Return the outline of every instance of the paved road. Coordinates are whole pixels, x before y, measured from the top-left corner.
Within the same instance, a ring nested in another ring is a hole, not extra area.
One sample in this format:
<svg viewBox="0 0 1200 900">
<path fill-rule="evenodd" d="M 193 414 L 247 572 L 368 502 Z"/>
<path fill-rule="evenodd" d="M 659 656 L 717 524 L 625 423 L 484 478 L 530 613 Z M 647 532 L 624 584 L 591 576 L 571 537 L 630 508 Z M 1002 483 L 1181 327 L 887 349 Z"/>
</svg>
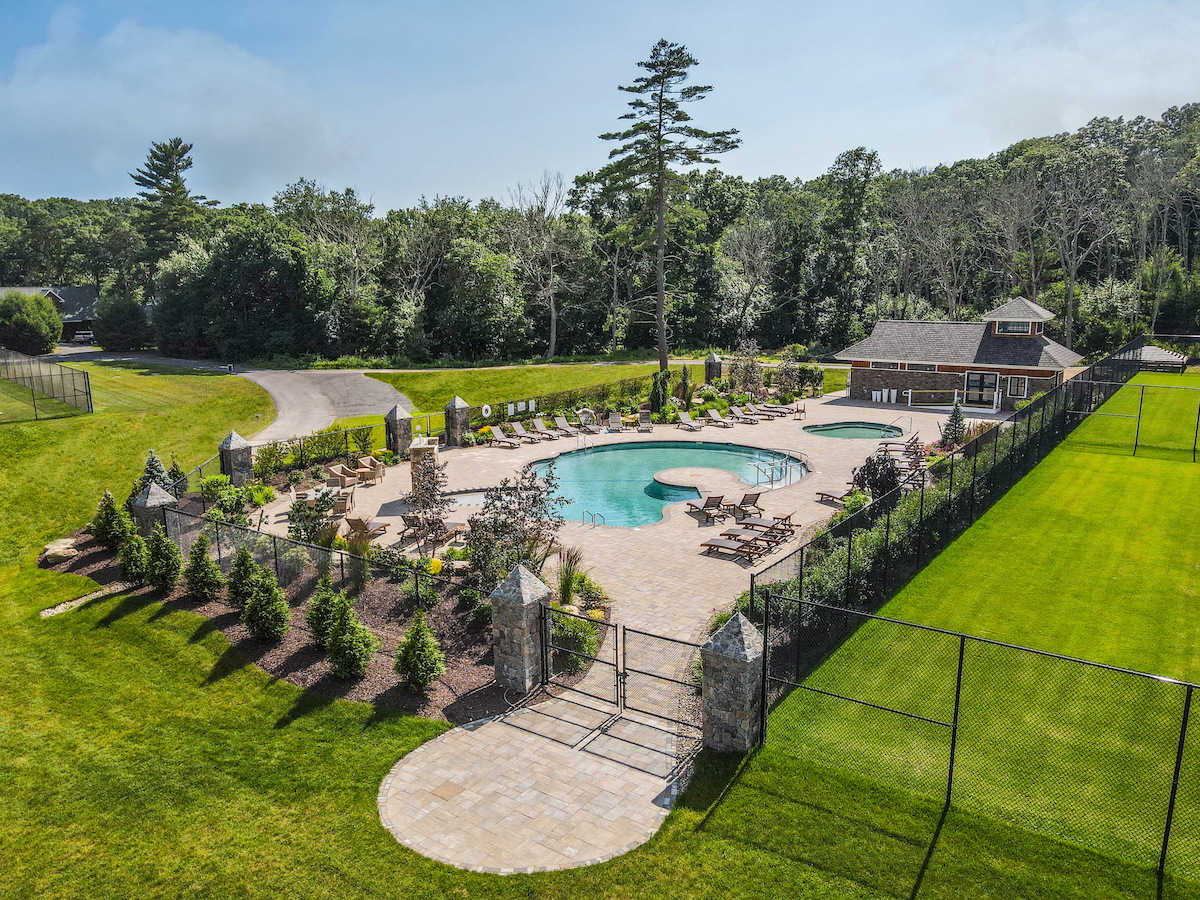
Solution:
<svg viewBox="0 0 1200 900">
<path fill-rule="evenodd" d="M 397 404 L 411 412 L 413 405 L 408 398 L 386 383 L 365 376 L 363 370 L 303 370 L 295 371 L 258 369 L 236 366 L 233 373 L 259 385 L 269 393 L 276 405 L 276 419 L 253 438 L 257 442 L 303 435 L 328 426 L 337 418 L 377 414 L 382 415 Z M 68 364 L 72 361 L 102 362 L 107 361 L 135 361 L 223 372 L 227 367 L 210 361 L 169 358 L 150 353 L 110 353 L 97 348 L 63 345 L 52 359 Z"/>
</svg>

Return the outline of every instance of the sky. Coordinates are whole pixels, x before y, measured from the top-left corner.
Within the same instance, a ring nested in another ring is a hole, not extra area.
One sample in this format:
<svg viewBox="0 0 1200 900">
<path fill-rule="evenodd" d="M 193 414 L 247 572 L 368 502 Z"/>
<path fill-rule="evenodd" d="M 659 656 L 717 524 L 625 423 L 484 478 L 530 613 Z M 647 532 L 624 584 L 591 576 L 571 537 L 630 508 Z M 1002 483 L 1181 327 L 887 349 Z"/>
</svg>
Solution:
<svg viewBox="0 0 1200 900">
<path fill-rule="evenodd" d="M 711 95 L 688 110 L 702 129 L 739 128 L 743 145 L 722 159 L 721 169 L 751 179 L 772 174 L 809 180 L 827 170 L 839 153 L 862 145 L 879 152 L 884 169 L 924 167 L 987 155 L 1019 139 L 1074 130 L 1096 116 L 1152 116 L 1200 97 L 1200 0 L 1142 2 L 1015 2 L 983 0 L 769 2 L 765 0 L 573 3 L 532 0 L 393 2 L 335 0 L 278 2 L 98 0 L 63 4 L 0 3 L 0 193 L 95 198 L 132 195 L 131 172 L 143 163 L 150 143 L 179 135 L 194 145 L 189 186 L 222 204 L 265 201 L 302 176 L 334 189 L 352 187 L 381 213 L 436 196 L 506 199 L 517 186 L 559 171 L 568 179 L 604 164 L 610 146 L 597 135 L 616 128 L 629 98 L 617 89 L 640 75 L 637 64 L 660 37 L 686 45 L 698 61 L 693 81 L 714 86 Z"/>
</svg>

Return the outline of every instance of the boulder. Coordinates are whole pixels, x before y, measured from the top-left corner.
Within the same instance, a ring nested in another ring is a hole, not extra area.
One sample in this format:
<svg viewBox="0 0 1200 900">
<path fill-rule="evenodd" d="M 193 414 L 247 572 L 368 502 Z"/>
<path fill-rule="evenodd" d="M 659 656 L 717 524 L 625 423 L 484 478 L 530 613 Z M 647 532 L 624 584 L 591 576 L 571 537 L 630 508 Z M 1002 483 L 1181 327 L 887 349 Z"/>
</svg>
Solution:
<svg viewBox="0 0 1200 900">
<path fill-rule="evenodd" d="M 43 550 L 42 561 L 48 565 L 55 565 L 69 560 L 78 555 L 75 538 L 65 538 L 49 542 Z"/>
</svg>

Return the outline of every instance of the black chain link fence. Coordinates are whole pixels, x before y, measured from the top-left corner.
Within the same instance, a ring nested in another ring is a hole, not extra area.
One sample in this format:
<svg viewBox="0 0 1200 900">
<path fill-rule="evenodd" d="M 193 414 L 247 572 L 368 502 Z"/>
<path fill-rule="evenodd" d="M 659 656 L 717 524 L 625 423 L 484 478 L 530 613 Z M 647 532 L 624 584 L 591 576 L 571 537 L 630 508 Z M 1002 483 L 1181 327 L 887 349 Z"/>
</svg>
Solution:
<svg viewBox="0 0 1200 900">
<path fill-rule="evenodd" d="M 0 393 L 3 397 L 31 407 L 34 419 L 55 418 L 76 414 L 93 412 L 89 373 L 0 347 L 0 376 L 7 384 Z M 0 421 L 18 420 L 21 414 L 10 412 L 3 403 L 0 407 Z"/>
</svg>

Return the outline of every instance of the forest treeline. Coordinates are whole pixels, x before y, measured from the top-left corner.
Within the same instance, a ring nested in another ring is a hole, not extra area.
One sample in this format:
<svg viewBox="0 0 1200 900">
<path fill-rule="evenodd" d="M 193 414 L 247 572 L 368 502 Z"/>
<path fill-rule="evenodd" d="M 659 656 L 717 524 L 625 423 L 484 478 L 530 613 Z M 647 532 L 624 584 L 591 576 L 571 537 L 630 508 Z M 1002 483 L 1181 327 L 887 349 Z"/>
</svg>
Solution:
<svg viewBox="0 0 1200 900">
<path fill-rule="evenodd" d="M 653 184 L 624 178 L 610 166 L 572 179 L 549 175 L 500 199 L 438 198 L 381 214 L 351 189 L 331 190 L 304 179 L 281 188 L 270 205 L 219 205 L 188 190 L 191 145 L 177 139 L 154 145 L 134 179 L 138 197 L 91 201 L 0 196 L 0 285 L 94 284 L 102 295 L 98 336 L 113 349 L 155 345 L 165 353 L 235 360 L 348 356 L 389 358 L 394 364 L 520 359 L 626 351 L 656 346 L 656 200 Z M 1085 355 L 1108 351 L 1138 332 L 1195 332 L 1200 308 L 1200 274 L 1194 268 L 1200 222 L 1200 104 L 1189 104 L 1152 119 L 1096 119 L 1075 133 L 1023 140 L 994 155 L 924 171 L 882 171 L 877 154 L 861 147 L 841 154 L 825 174 L 808 182 L 774 175 L 749 182 L 710 165 L 670 171 L 664 182 L 664 323 L 671 348 L 732 347 L 751 337 L 766 349 L 801 343 L 814 355 L 834 351 L 866 335 L 877 318 L 970 319 L 1014 296 L 1027 296 L 1058 314 L 1049 334 Z"/>
</svg>

